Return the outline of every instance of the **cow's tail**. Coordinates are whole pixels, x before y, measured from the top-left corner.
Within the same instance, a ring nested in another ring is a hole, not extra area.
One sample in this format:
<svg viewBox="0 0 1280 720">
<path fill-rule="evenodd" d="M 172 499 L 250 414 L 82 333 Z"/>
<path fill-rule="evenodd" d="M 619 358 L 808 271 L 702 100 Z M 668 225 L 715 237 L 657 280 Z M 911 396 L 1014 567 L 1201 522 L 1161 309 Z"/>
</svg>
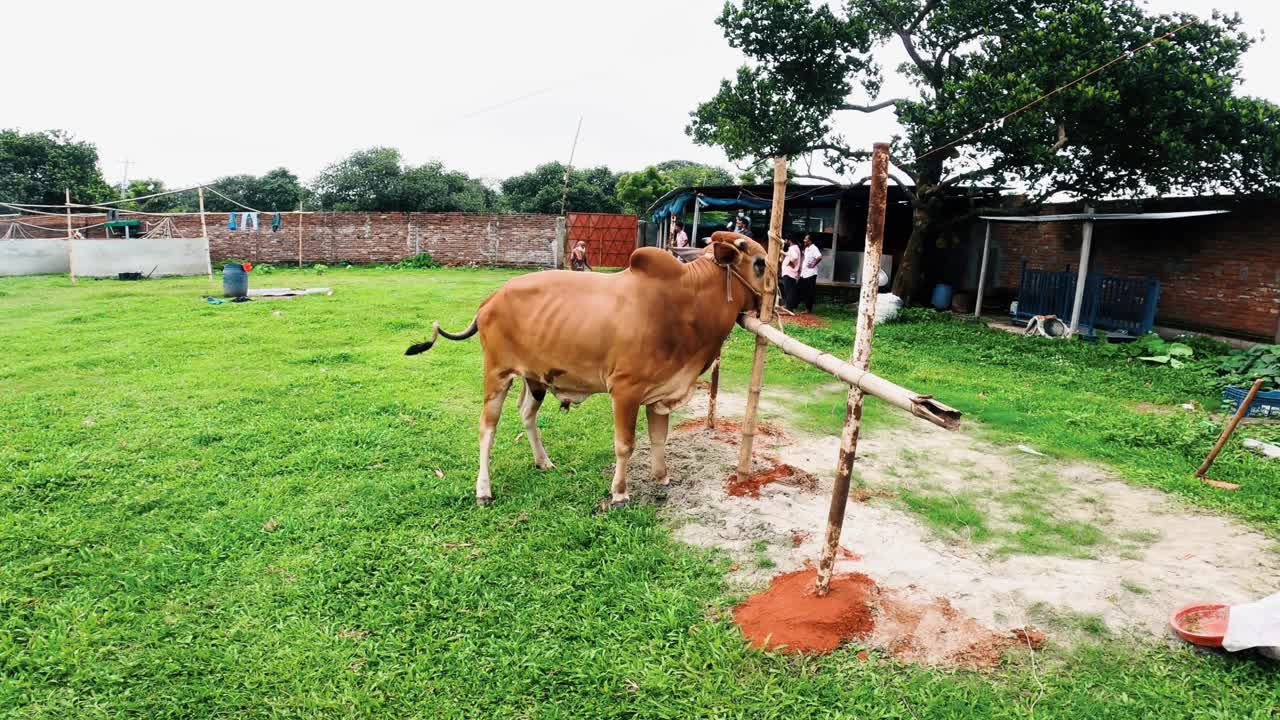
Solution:
<svg viewBox="0 0 1280 720">
<path fill-rule="evenodd" d="M 450 340 L 459 341 L 465 340 L 475 335 L 478 330 L 477 318 L 473 318 L 472 322 L 464 331 L 455 334 L 442 329 L 437 321 L 432 322 L 432 336 L 428 341 L 412 345 L 406 350 L 405 355 L 412 356 L 430 350 L 440 335 Z"/>
</svg>

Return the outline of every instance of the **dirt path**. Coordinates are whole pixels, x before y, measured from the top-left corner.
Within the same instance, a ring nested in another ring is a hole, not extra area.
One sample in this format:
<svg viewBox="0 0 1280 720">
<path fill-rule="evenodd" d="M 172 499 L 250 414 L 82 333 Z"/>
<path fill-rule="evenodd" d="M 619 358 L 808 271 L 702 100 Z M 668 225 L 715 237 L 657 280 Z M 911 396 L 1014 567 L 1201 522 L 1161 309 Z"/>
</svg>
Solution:
<svg viewBox="0 0 1280 720">
<path fill-rule="evenodd" d="M 864 433 L 855 470 L 867 490 L 849 506 L 837 572 L 864 574 L 902 599 L 944 604 L 999 634 L 1036 624 L 1054 641 L 1067 642 L 1084 634 L 1117 634 L 1138 639 L 1171 638 L 1165 620 L 1173 608 L 1195 600 L 1247 601 L 1273 592 L 1280 565 L 1275 541 L 1235 520 L 1197 510 L 1161 492 L 1130 485 L 1095 467 L 1060 461 L 986 443 L 964 432 L 949 433 L 909 418 L 888 428 Z M 813 475 L 759 486 L 759 496 L 729 494 L 725 482 L 736 462 L 736 435 L 688 427 L 673 434 L 668 448 L 673 486 L 661 490 L 638 482 L 632 494 L 661 502 L 680 539 L 698 546 L 723 548 L 735 560 L 731 581 L 757 590 L 778 574 L 802 569 L 818 557 L 839 438 L 798 433 L 786 425 L 784 400 L 769 397 L 761 406 L 785 432 L 759 438 L 756 469 L 764 472 L 783 462 Z M 721 393 L 720 415 L 733 421 L 741 417 L 743 397 Z M 645 477 L 649 461 L 647 445 L 633 459 L 635 477 Z M 706 396 L 699 394 L 686 411 L 686 418 L 703 416 Z M 882 636 L 870 644 L 887 648 L 896 639 Z"/>
</svg>

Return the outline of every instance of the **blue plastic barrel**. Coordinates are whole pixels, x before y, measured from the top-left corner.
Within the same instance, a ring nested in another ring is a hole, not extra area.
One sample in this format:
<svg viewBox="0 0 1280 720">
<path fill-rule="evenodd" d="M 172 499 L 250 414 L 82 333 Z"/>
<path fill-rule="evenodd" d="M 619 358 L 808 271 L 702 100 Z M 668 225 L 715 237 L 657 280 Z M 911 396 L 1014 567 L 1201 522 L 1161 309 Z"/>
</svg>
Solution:
<svg viewBox="0 0 1280 720">
<path fill-rule="evenodd" d="M 933 291 L 931 301 L 932 306 L 939 310 L 944 310 L 950 307 L 952 296 L 952 288 L 950 285 L 941 283 L 936 285 Z"/>
<path fill-rule="evenodd" d="M 228 263 L 223 266 L 223 279 L 224 297 L 247 297 L 249 282 L 248 274 L 241 265 Z"/>
</svg>

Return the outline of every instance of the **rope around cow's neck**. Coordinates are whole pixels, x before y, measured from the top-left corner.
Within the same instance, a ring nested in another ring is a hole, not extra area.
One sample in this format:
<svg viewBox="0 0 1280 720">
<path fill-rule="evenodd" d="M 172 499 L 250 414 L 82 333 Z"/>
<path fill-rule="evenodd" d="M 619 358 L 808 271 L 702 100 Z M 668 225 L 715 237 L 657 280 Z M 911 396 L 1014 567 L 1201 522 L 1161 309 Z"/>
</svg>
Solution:
<svg viewBox="0 0 1280 720">
<path fill-rule="evenodd" d="M 726 271 L 726 302 L 732 302 L 731 283 L 731 276 L 736 277 L 748 291 L 754 294 L 763 301 L 763 293 L 757 291 L 730 265 L 721 265 Z M 779 331 L 783 331 L 780 316 L 775 312 L 772 320 L 777 326 Z"/>
</svg>

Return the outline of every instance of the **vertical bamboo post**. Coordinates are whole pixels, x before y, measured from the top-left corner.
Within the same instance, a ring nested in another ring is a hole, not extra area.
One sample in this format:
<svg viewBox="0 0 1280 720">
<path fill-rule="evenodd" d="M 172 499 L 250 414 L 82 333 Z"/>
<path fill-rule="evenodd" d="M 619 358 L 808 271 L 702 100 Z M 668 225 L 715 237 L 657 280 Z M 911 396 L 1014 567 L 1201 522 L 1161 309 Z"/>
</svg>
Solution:
<svg viewBox="0 0 1280 720">
<path fill-rule="evenodd" d="M 715 425 L 716 406 L 720 374 L 720 366 L 721 358 L 718 354 L 716 358 L 713 362 L 711 374 L 706 425 L 708 429 L 714 429 Z"/>
<path fill-rule="evenodd" d="M 778 273 L 787 178 L 787 160 L 785 156 L 778 156 L 773 159 L 773 192 L 768 239 L 768 257 L 759 317 L 762 323 L 768 324 L 772 321 L 778 283 Z M 749 389 L 742 427 L 742 436 L 737 471 L 738 480 L 744 480 L 750 473 L 752 446 L 756 425 L 756 417 L 762 384 L 762 376 L 769 342 L 763 337 L 757 335 Z"/>
<path fill-rule="evenodd" d="M 861 276 L 860 299 L 852 364 L 859 370 L 868 370 L 874 331 L 874 322 L 883 240 L 885 215 L 887 203 L 888 143 L 878 143 L 874 145 L 865 248 Z M 855 458 L 863 410 L 864 392 L 858 385 L 852 385 L 848 392 L 845 424 L 842 432 L 840 451 L 831 500 L 824 543 L 818 569 L 816 592 L 820 597 L 828 593 L 837 550 L 840 540 L 848 498 L 853 463 Z"/>
<path fill-rule="evenodd" d="M 974 318 L 980 319 L 984 296 L 989 252 L 989 247 L 991 236 L 991 227 L 992 223 L 988 220 L 986 222 L 983 246 L 979 271 L 979 276 L 976 301 L 975 300 Z"/>
<path fill-rule="evenodd" d="M 298 266 L 300 269 L 303 265 L 303 239 L 302 216 L 302 205 L 300 201 L 298 212 L 297 210 L 298 238 Z"/>
<path fill-rule="evenodd" d="M 1226 426 L 1205 460 L 1196 472 L 1195 476 L 1202 479 L 1206 477 L 1208 471 L 1239 424 L 1247 414 L 1252 403 L 1263 385 L 1264 378 L 1256 378 L 1247 394 L 1238 407 L 1235 413 Z"/>
<path fill-rule="evenodd" d="M 208 278 L 211 286 L 213 282 L 211 256 L 211 248 L 208 233 L 204 200 L 203 187 L 198 187 L 197 190 L 202 236 L 206 243 L 206 261 Z"/>
<path fill-rule="evenodd" d="M 74 242 L 71 213 L 71 201 L 69 188 L 65 188 L 66 224 L 68 253 L 69 271 L 70 279 L 73 284 L 77 284 L 77 278 L 74 248 Z"/>
</svg>

